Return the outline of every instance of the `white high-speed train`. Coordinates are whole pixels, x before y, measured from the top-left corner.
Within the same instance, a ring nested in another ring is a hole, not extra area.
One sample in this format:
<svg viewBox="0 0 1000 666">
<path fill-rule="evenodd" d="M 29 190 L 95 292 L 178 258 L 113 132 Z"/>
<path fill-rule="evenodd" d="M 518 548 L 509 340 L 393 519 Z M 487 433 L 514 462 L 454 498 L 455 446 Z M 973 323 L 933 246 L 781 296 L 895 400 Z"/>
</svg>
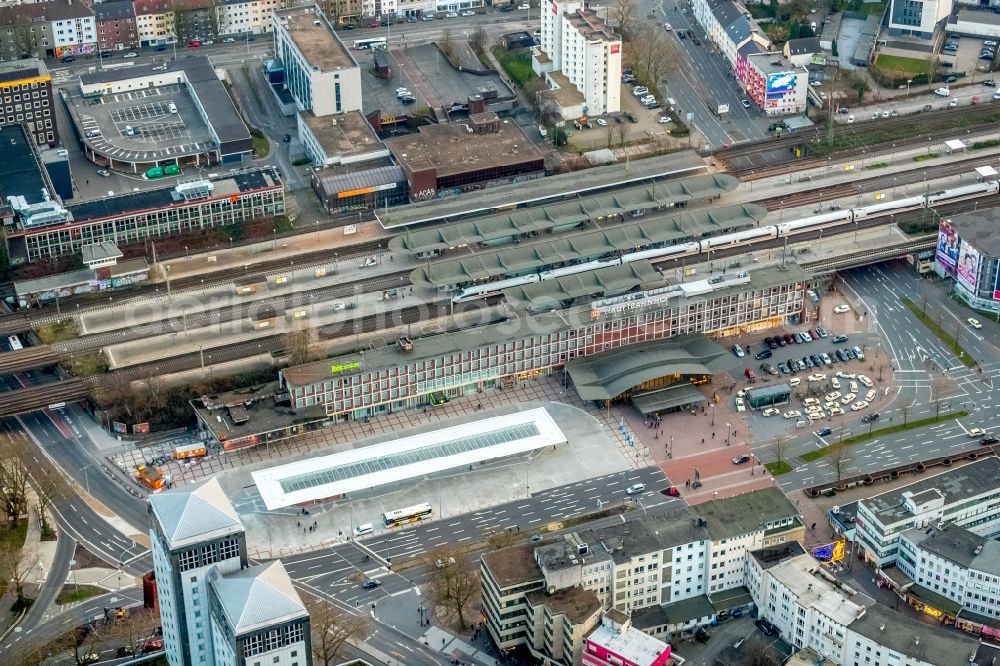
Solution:
<svg viewBox="0 0 1000 666">
<path fill-rule="evenodd" d="M 452 300 L 457 303 L 498 294 L 504 289 L 591 271 L 606 267 L 646 260 L 657 262 L 741 245 L 854 223 L 858 221 L 921 208 L 937 204 L 954 202 L 1000 192 L 1000 181 L 985 181 L 948 190 L 855 208 L 828 212 L 797 220 L 707 238 L 700 241 L 684 243 L 667 247 L 641 250 L 602 260 L 598 260 L 467 287 L 454 296 Z"/>
</svg>

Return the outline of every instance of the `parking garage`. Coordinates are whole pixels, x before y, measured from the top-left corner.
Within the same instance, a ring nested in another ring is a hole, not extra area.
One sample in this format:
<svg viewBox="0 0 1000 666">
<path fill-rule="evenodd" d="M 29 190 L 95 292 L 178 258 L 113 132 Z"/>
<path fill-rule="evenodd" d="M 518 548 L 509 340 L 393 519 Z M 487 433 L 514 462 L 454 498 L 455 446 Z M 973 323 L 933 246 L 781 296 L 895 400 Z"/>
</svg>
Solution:
<svg viewBox="0 0 1000 666">
<path fill-rule="evenodd" d="M 79 91 L 71 94 L 64 92 L 63 97 L 87 158 L 97 164 L 117 170 L 138 173 L 154 166 L 179 165 L 207 166 L 222 163 L 241 162 L 251 157 L 250 133 L 206 57 L 191 57 L 183 60 L 164 64 L 106 69 L 81 76 Z"/>
</svg>

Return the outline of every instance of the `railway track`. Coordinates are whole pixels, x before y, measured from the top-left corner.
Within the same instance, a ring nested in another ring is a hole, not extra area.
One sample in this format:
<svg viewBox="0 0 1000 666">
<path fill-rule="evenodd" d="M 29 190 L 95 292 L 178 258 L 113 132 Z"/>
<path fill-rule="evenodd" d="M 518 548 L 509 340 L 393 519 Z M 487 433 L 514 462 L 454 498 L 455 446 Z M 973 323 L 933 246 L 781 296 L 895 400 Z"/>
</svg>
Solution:
<svg viewBox="0 0 1000 666">
<path fill-rule="evenodd" d="M 899 187 L 969 172 L 974 166 L 995 165 L 1000 162 L 1000 158 L 992 156 L 984 156 L 980 158 L 972 158 L 929 169 L 902 172 L 897 175 L 876 175 L 849 183 L 843 183 L 821 187 L 789 195 L 772 197 L 753 202 L 767 207 L 769 211 L 787 209 L 860 194 L 880 190 L 892 191 Z"/>
<path fill-rule="evenodd" d="M 803 158 L 789 162 L 788 150 L 795 146 L 824 141 L 828 135 L 826 128 L 816 128 L 767 140 L 724 148 L 714 152 L 713 156 L 729 165 L 728 172 L 745 180 L 753 180 L 828 164 L 832 156 L 839 159 L 865 154 L 871 154 L 886 143 L 838 151 L 827 157 Z M 963 131 L 955 129 L 957 113 L 951 109 L 938 109 L 893 119 L 894 127 L 909 127 L 914 130 L 911 136 L 890 141 L 894 150 L 940 140 L 931 134 L 944 130 Z M 835 139 L 861 135 L 872 126 L 868 123 L 833 127 L 832 135 Z M 980 118 L 997 113 L 997 109 L 987 104 L 967 108 L 960 116 L 966 118 Z M 780 159 L 766 159 L 767 154 L 780 152 Z"/>
</svg>

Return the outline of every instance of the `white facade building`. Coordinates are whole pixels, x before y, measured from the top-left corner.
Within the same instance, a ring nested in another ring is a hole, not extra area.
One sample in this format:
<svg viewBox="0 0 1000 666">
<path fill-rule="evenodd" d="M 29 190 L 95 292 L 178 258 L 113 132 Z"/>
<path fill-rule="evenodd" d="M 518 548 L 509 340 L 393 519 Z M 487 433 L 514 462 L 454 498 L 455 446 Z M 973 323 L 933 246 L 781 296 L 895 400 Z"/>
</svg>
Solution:
<svg viewBox="0 0 1000 666">
<path fill-rule="evenodd" d="M 197 485 L 153 495 L 148 498 L 151 521 L 150 536 L 166 657 L 170 666 L 311 666 L 309 616 L 280 561 L 248 569 L 244 528 L 236 512 L 215 478 Z"/>
<path fill-rule="evenodd" d="M 951 13 L 953 6 L 953 0 L 891 0 L 888 19 L 888 33 L 893 36 L 904 35 L 927 39 L 932 39 L 937 27 L 945 21 Z"/>
<path fill-rule="evenodd" d="M 996 485 L 1000 474 L 1000 458 L 988 457 L 859 502 L 854 526 L 858 545 L 864 549 L 866 559 L 882 568 L 897 561 L 899 537 L 908 529 L 922 529 L 944 522 L 967 528 L 976 534 L 990 538 L 1000 533 L 1000 488 Z"/>
<path fill-rule="evenodd" d="M 287 0 L 219 0 L 215 7 L 218 17 L 218 35 L 241 35 L 248 33 L 255 35 L 270 33 L 272 23 L 271 15 L 273 11 L 285 8 L 287 4 Z"/>
<path fill-rule="evenodd" d="M 193 488 L 151 495 L 149 501 L 152 526 L 150 533 L 166 655 L 171 666 L 212 663 L 211 629 L 209 621 L 208 573 L 214 570 L 224 573 L 238 572 L 247 565 L 245 537 L 243 525 L 217 480 L 212 479 Z"/>
<path fill-rule="evenodd" d="M 578 105 L 566 98 L 554 97 L 563 109 L 563 118 L 570 118 L 582 115 L 600 115 L 620 112 L 621 105 L 622 46 L 620 37 L 601 21 L 596 12 L 587 8 L 578 0 L 562 3 L 546 0 L 540 5 L 541 21 L 541 46 L 535 48 L 533 56 L 533 69 L 539 76 L 544 76 L 550 89 L 559 89 L 568 84 L 582 95 L 582 102 Z"/>
<path fill-rule="evenodd" d="M 86 16 L 53 21 L 52 28 L 54 43 L 56 48 L 97 43 L 96 23 L 94 15 Z"/>
<path fill-rule="evenodd" d="M 830 663 L 864 666 L 968 666 L 979 647 L 978 640 L 957 632 L 921 622 L 905 614 L 889 610 L 872 599 L 835 579 L 811 556 L 796 545 L 757 551 L 747 558 L 746 571 L 747 587 L 758 608 L 759 616 L 774 625 L 782 638 L 797 649 L 810 649 Z"/>
<path fill-rule="evenodd" d="M 275 55 L 285 69 L 285 85 L 301 111 L 310 111 L 317 117 L 362 110 L 361 74 L 358 64 L 332 27 L 324 14 L 316 5 L 275 11 L 272 15 Z"/>
</svg>

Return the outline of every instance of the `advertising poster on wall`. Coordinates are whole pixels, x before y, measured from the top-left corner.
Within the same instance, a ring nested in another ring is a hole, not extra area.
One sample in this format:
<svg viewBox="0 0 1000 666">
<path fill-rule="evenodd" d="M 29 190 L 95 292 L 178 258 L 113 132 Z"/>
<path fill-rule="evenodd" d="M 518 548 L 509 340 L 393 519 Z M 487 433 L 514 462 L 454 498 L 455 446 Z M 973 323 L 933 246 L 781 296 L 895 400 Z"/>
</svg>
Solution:
<svg viewBox="0 0 1000 666">
<path fill-rule="evenodd" d="M 780 96 L 792 91 L 795 89 L 796 76 L 794 72 L 783 72 L 781 73 L 773 73 L 768 76 L 766 84 L 766 92 L 767 96 Z"/>
<path fill-rule="evenodd" d="M 960 251 L 957 270 L 957 278 L 960 283 L 972 292 L 976 291 L 978 284 L 978 277 L 981 260 L 981 256 L 978 251 L 967 242 L 960 243 Z"/>
<path fill-rule="evenodd" d="M 995 280 L 993 296 L 993 300 L 1000 301 L 1000 260 L 997 260 L 995 270 L 996 279 Z"/>
<path fill-rule="evenodd" d="M 954 276 L 957 267 L 959 251 L 959 240 L 957 232 L 947 220 L 940 223 L 938 241 L 936 251 L 936 259 L 939 264 L 944 267 L 947 273 Z"/>
</svg>

